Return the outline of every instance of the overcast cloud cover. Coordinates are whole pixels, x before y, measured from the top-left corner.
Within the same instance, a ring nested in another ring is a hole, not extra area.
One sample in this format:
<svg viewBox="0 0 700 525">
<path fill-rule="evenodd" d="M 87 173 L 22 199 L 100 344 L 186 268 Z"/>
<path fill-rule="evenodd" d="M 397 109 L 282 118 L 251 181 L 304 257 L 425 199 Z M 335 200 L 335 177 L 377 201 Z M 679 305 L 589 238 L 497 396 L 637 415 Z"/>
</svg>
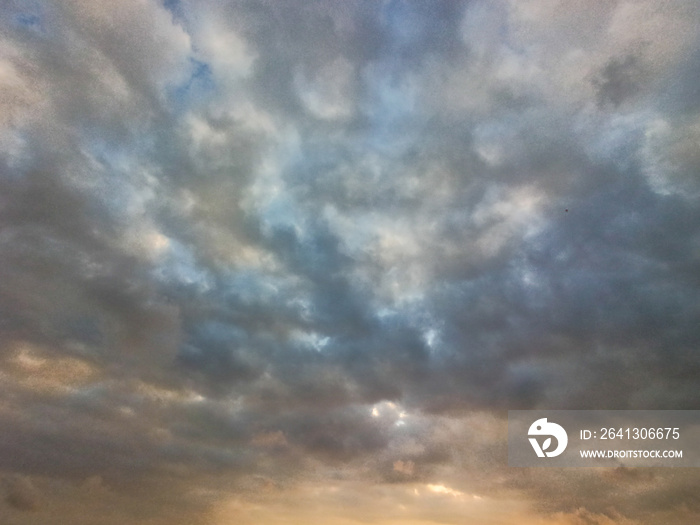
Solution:
<svg viewBox="0 0 700 525">
<path fill-rule="evenodd" d="M 695 0 L 566 2 L 554 0 L 422 1 L 4 0 L 0 8 L 0 519 L 4 524 L 356 524 L 468 523 L 570 525 L 697 524 L 700 520 L 699 474 L 692 469 L 530 470 L 506 467 L 507 409 L 700 409 L 700 6 Z"/>
</svg>

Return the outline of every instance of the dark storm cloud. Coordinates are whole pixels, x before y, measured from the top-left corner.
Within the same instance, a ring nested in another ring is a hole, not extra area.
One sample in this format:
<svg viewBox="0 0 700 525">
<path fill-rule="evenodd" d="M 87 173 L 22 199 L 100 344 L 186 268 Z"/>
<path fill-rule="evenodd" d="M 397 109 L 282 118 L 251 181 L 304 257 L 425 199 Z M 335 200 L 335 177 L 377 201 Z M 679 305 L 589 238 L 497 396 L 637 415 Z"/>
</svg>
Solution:
<svg viewBox="0 0 700 525">
<path fill-rule="evenodd" d="M 341 478 L 429 484 L 437 475 L 465 490 L 479 490 L 450 466 L 462 462 L 484 490 L 499 495 L 503 443 L 458 426 L 476 410 L 475 427 L 506 408 L 697 408 L 699 231 L 697 139 L 700 135 L 695 90 L 698 9 L 688 2 L 661 12 L 648 3 L 553 6 L 543 2 L 180 2 L 8 4 L 2 8 L 0 114 L 0 352 L 5 380 L 0 469 L 16 476 L 6 496 L 7 507 L 49 509 L 61 491 L 88 498 L 75 484 L 98 477 L 120 497 L 132 480 L 153 498 L 160 479 L 188 511 L 213 502 L 227 487 L 276 486 L 311 477 L 318 467 L 344 468 Z M 634 492 L 640 483 L 666 490 L 650 512 L 684 501 L 695 514 L 682 481 L 625 479 Z M 545 512 L 576 511 L 567 490 L 546 495 L 516 479 L 510 486 L 544 501 Z M 610 502 L 594 478 L 584 477 L 565 486 L 585 489 L 588 511 L 600 514 Z M 199 500 L 189 492 L 195 484 L 212 497 Z M 638 517 L 630 505 L 615 511 Z"/>
</svg>

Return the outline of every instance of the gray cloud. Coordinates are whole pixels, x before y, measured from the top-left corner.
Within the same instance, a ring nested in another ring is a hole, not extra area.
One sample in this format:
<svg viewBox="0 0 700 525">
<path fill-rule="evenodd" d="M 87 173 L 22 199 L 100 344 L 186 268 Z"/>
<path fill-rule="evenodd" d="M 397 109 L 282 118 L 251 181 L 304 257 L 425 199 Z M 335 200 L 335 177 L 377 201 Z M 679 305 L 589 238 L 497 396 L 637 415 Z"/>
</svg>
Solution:
<svg viewBox="0 0 700 525">
<path fill-rule="evenodd" d="M 119 521 L 181 519 L 218 507 L 231 491 L 253 501 L 262 488 L 275 494 L 331 479 L 389 484 L 390 501 L 402 501 L 396 487 L 434 485 L 433 494 L 508 498 L 511 490 L 540 503 L 540 511 L 577 523 L 634 520 L 694 519 L 693 474 L 639 476 L 623 471 L 548 478 L 529 490 L 533 476 L 505 470 L 502 422 L 507 408 L 697 409 L 698 347 L 698 112 L 695 82 L 698 9 L 689 1 L 660 10 L 651 2 L 584 7 L 543 2 L 284 2 L 179 2 L 9 4 L 3 5 L 0 63 L 0 352 L 3 397 L 0 466 L 15 481 L 5 499 L 8 523 L 35 523 L 57 508 L 72 516 L 61 495 L 92 512 L 143 493 L 139 503 Z M 157 515 L 157 504 L 169 505 L 173 514 Z M 486 440 L 471 425 L 493 432 Z"/>
</svg>

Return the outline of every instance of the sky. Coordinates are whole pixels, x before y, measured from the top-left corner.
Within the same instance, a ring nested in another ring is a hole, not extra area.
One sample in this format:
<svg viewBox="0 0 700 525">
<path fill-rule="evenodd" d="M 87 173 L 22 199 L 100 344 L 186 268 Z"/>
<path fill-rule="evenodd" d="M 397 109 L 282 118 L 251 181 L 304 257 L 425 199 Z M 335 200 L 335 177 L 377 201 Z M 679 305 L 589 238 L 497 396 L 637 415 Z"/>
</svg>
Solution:
<svg viewBox="0 0 700 525">
<path fill-rule="evenodd" d="M 68 523 L 75 525 L 460 525 L 691 525 L 700 522 L 700 470 L 679 468 L 526 469 L 507 467 L 507 411 L 517 409 L 700 409 L 700 5 L 695 0 L 566 2 L 554 0 L 425 1 L 284 0 L 4 0 L 0 5 L 0 522 L 9 525 Z"/>
</svg>

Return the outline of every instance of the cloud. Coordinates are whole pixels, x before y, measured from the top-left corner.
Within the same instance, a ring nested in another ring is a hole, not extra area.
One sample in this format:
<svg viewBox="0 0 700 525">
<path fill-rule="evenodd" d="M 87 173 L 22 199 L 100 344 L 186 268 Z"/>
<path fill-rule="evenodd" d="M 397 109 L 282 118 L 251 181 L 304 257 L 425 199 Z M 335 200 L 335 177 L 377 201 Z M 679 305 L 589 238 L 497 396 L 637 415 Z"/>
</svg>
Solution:
<svg viewBox="0 0 700 525">
<path fill-rule="evenodd" d="M 31 511 L 36 509 L 39 497 L 35 488 L 30 480 L 25 477 L 14 479 L 9 488 L 5 500 L 7 504 L 16 509 L 22 511 Z"/>
<path fill-rule="evenodd" d="M 9 3 L 0 8 L 0 374 L 1 468 L 11 480 L 2 513 L 8 523 L 38 523 L 53 511 L 89 523 L 176 522 L 199 519 L 280 522 L 295 507 L 310 523 L 331 511 L 340 519 L 384 519 L 397 522 L 454 522 L 461 515 L 512 522 L 519 515 L 559 523 L 659 523 L 697 518 L 693 473 L 647 475 L 624 471 L 553 474 L 514 473 L 505 467 L 505 410 L 516 408 L 696 409 L 698 320 L 697 93 L 697 9 L 693 3 L 607 2 L 586 6 L 539 0 L 520 2 L 198 2 L 180 1 Z M 318 498 L 318 506 L 300 512 L 299 499 Z"/>
</svg>

